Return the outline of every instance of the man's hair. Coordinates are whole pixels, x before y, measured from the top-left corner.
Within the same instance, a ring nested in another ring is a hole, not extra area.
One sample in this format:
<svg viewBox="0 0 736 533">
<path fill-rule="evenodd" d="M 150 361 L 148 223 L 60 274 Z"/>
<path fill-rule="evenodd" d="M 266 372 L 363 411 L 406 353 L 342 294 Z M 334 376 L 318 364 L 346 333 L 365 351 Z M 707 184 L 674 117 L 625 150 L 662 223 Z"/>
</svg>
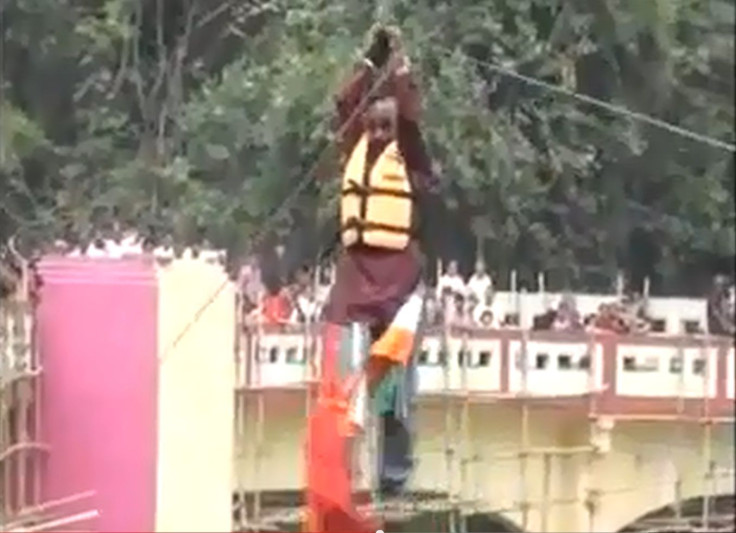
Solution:
<svg viewBox="0 0 736 533">
<path fill-rule="evenodd" d="M 384 84 L 381 88 L 374 92 L 369 98 L 368 103 L 368 107 L 370 108 L 379 103 L 391 103 L 396 106 L 398 103 L 392 89 Z"/>
</svg>

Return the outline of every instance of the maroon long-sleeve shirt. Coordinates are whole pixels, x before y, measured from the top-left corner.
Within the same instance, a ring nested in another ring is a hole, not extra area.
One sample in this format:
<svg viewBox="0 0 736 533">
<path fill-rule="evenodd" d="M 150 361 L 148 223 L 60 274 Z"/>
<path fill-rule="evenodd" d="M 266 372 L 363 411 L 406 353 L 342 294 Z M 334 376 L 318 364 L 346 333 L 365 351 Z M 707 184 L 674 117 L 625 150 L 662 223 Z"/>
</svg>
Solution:
<svg viewBox="0 0 736 533">
<path fill-rule="evenodd" d="M 412 240 L 407 248 L 399 251 L 374 248 L 361 245 L 355 245 L 341 250 L 336 267 L 336 279 L 325 309 L 325 320 L 336 323 L 362 322 L 370 325 L 375 335 L 387 326 L 405 300 L 415 289 L 421 278 L 421 253 L 416 241 Z M 414 190 L 421 196 L 425 193 L 437 193 L 439 183 L 432 171 L 431 162 L 426 152 L 418 124 L 420 105 L 419 92 L 410 74 L 390 76 L 386 81 L 380 93 L 393 95 L 397 99 L 399 114 L 397 137 L 398 146 L 404 158 Z M 336 98 L 338 130 L 344 129 L 340 142 L 341 150 L 347 160 L 363 133 L 363 126 L 359 116 L 345 124 L 363 100 L 374 82 L 374 74 L 366 67 L 360 67 L 342 88 Z M 372 167 L 379 154 L 369 151 L 366 164 Z"/>
</svg>

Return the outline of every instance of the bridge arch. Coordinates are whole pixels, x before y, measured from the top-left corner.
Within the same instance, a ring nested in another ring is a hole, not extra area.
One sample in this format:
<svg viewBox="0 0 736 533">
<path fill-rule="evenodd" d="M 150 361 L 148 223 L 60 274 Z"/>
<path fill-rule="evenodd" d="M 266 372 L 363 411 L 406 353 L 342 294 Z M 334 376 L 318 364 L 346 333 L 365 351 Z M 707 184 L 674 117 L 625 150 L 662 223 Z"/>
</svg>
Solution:
<svg viewBox="0 0 736 533">
<path fill-rule="evenodd" d="M 733 531 L 736 508 L 736 496 L 732 494 L 721 494 L 708 497 L 700 496 L 692 497 L 682 501 L 678 512 L 676 502 L 647 512 L 617 531 L 617 533 L 632 533 L 640 531 L 657 532 L 671 532 L 675 531 L 684 533 L 693 531 Z"/>
</svg>

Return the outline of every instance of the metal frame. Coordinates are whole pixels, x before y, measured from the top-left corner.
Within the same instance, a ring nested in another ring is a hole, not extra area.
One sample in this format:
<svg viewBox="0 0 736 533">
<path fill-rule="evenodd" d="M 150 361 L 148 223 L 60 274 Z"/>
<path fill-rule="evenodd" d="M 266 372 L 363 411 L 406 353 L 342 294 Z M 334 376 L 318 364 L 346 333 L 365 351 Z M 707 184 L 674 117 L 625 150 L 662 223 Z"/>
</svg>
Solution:
<svg viewBox="0 0 736 533">
<path fill-rule="evenodd" d="M 23 514 L 25 510 L 39 505 L 41 497 L 41 473 L 43 454 L 49 451 L 41 441 L 40 378 L 41 369 L 36 348 L 35 313 L 35 295 L 32 290 L 30 280 L 31 272 L 24 264 L 17 292 L 0 302 L 0 524 Z"/>
</svg>

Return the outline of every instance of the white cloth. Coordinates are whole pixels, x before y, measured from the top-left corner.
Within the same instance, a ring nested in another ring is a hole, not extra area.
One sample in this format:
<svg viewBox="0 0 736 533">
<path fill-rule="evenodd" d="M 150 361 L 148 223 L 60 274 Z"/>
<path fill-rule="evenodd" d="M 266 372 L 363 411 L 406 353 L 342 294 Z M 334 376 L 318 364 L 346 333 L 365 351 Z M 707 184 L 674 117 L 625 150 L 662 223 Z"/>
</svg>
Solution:
<svg viewBox="0 0 736 533">
<path fill-rule="evenodd" d="M 480 275 L 476 274 L 472 275 L 468 282 L 468 288 L 469 292 L 477 297 L 480 302 L 484 302 L 486 297 L 487 290 L 492 287 L 492 281 L 489 275 L 484 273 Z"/>
<path fill-rule="evenodd" d="M 447 289 L 456 294 L 465 294 L 466 286 L 461 276 L 459 275 L 444 274 L 438 279 L 437 292 L 438 295 L 442 295 L 443 291 Z"/>
<path fill-rule="evenodd" d="M 389 357 L 396 360 L 408 360 L 413 350 L 423 313 L 424 300 L 423 289 L 421 288 L 409 296 L 399 309 L 391 323 L 381 337 L 370 347 L 371 353 L 376 346 L 379 350 L 389 345 L 392 352 Z M 357 388 L 351 399 L 351 409 L 349 415 L 349 419 L 354 426 L 364 430 L 368 414 L 368 393 L 365 372 L 362 372 Z M 353 324 L 351 334 L 351 356 L 353 368 L 358 368 L 366 359 L 361 349 L 365 344 L 365 339 L 361 336 L 368 334 L 367 328 L 364 328 L 357 324 Z"/>
<path fill-rule="evenodd" d="M 292 322 L 297 323 L 301 322 L 303 318 L 305 323 L 311 323 L 315 321 L 318 313 L 319 306 L 315 299 L 300 294 L 296 299 L 296 305 L 292 315 Z"/>
</svg>

